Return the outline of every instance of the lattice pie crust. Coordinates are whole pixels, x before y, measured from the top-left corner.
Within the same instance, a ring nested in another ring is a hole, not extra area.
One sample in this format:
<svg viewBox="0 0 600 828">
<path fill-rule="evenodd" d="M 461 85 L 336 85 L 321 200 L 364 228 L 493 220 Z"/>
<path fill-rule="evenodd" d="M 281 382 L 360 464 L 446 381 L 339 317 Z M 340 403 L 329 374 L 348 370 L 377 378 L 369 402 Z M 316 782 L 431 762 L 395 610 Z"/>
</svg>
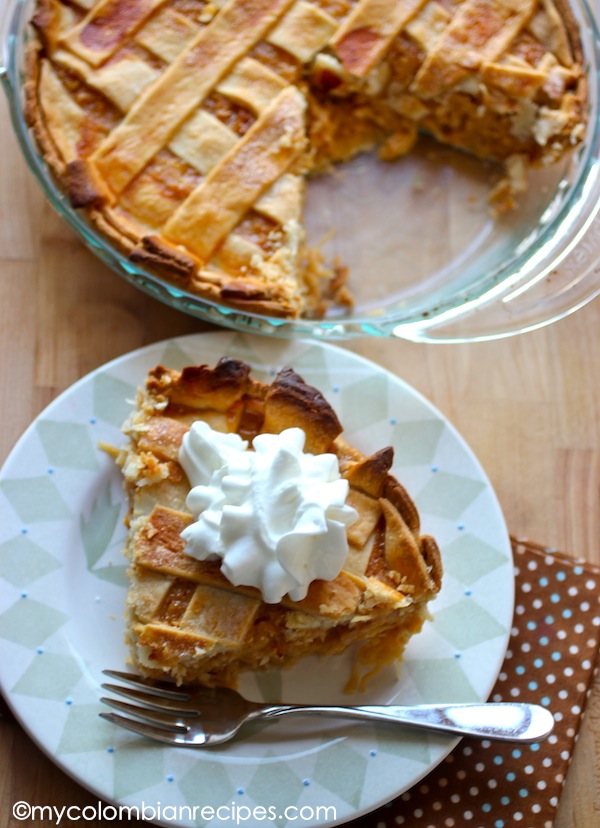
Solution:
<svg viewBox="0 0 600 828">
<path fill-rule="evenodd" d="M 128 633 L 133 663 L 142 674 L 185 682 L 234 685 L 241 671 L 286 667 L 308 655 L 330 656 L 358 644 L 356 677 L 400 658 L 408 639 L 420 629 L 428 615 L 427 604 L 440 591 L 442 572 L 440 554 L 434 538 L 420 533 L 419 513 L 406 491 L 390 472 L 394 452 L 388 447 L 367 458 L 345 442 L 337 415 L 320 393 L 290 369 L 282 370 L 269 385 L 252 378 L 248 364 L 224 357 L 213 370 L 207 366 L 189 367 L 180 372 L 159 367 L 150 372 L 135 409 L 124 428 L 130 442 L 118 457 L 130 499 L 128 554 L 130 573 Z M 305 451 L 313 453 L 335 452 L 341 473 L 350 483 L 348 502 L 358 511 L 358 520 L 348 528 L 349 553 L 342 571 L 333 581 L 313 581 L 304 601 L 265 604 L 256 588 L 234 587 L 220 571 L 220 561 L 200 561 L 186 554 L 181 532 L 191 520 L 184 503 L 190 486 L 177 458 L 182 436 L 198 418 L 209 423 L 214 430 L 236 432 L 249 441 L 260 432 L 278 433 L 291 426 L 300 426 L 306 433 Z"/>
<path fill-rule="evenodd" d="M 529 163 L 551 163 L 582 138 L 586 89 L 577 34 L 564 0 L 98 0 L 40 0 L 32 22 L 37 33 L 28 54 L 27 113 L 41 149 L 75 207 L 83 208 L 95 226 L 136 262 L 194 294 L 250 312 L 286 317 L 322 314 L 327 301 L 349 302 L 342 269 L 328 270 L 306 246 L 302 220 L 305 176 L 377 145 L 380 156 L 392 160 L 410 151 L 420 131 L 481 157 L 505 162 L 510 173 L 494 196 L 498 205 L 509 206 Z"/>
</svg>

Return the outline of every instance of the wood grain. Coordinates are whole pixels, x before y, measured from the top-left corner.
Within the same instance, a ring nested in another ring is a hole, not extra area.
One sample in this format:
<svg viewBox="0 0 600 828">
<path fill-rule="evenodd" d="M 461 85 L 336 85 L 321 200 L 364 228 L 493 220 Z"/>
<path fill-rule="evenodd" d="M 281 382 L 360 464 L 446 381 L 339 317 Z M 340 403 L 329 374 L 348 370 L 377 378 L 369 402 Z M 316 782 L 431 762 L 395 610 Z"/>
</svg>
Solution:
<svg viewBox="0 0 600 828">
<path fill-rule="evenodd" d="M 408 342 L 376 339 L 347 342 L 342 346 L 375 361 L 400 376 L 431 400 L 453 422 L 482 462 L 496 490 L 511 532 L 600 563 L 600 302 L 596 301 L 556 324 L 524 336 L 483 344 L 425 346 Z M 90 254 L 48 205 L 21 158 L 9 128 L 4 102 L 0 103 L 0 347 L 1 351 L 0 460 L 4 459 L 23 430 L 55 396 L 92 369 L 125 352 L 159 339 L 209 329 L 206 325 L 166 307 L 124 282 Z M 95 804 L 96 798 L 62 773 L 33 743 L 3 705 L 0 720 L 0 828 L 14 828 L 21 824 L 11 816 L 11 805 L 20 799 L 39 805 Z M 590 828 L 600 825 L 600 684 L 596 683 L 561 803 L 556 828 Z"/>
</svg>

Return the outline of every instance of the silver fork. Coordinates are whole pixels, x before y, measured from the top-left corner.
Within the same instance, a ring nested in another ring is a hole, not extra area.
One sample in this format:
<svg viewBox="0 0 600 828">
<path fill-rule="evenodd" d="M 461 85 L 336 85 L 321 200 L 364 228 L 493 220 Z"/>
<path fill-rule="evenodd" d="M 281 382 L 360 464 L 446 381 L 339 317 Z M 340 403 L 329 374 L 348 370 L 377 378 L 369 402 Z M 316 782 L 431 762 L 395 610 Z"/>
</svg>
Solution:
<svg viewBox="0 0 600 828">
<path fill-rule="evenodd" d="M 464 736 L 473 736 L 487 739 L 528 743 L 540 741 L 550 735 L 554 725 L 552 714 L 545 707 L 524 703 L 490 703 L 342 706 L 282 704 L 267 704 L 248 701 L 235 691 L 227 688 L 179 687 L 162 682 L 154 682 L 129 673 L 105 669 L 104 674 L 125 684 L 102 684 L 104 690 L 127 698 L 135 704 L 103 696 L 100 701 L 128 715 L 102 711 L 99 715 L 115 724 L 139 734 L 171 745 L 195 747 L 220 744 L 232 738 L 246 722 L 276 719 L 288 714 L 310 714 L 329 717 L 387 722 Z"/>
</svg>

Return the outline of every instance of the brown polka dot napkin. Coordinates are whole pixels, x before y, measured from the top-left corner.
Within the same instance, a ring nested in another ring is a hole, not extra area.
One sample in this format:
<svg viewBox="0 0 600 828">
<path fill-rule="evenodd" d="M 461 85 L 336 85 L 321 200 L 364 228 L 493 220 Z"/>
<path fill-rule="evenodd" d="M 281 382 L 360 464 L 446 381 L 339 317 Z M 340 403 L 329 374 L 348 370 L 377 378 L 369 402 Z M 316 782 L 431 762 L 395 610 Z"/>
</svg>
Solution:
<svg viewBox="0 0 600 828">
<path fill-rule="evenodd" d="M 543 704 L 553 713 L 556 723 L 554 731 L 547 740 L 529 746 L 464 738 L 438 767 L 412 789 L 387 805 L 353 822 L 352 828 L 509 828 L 552 828 L 557 807 L 593 678 L 597 670 L 597 657 L 600 644 L 600 568 L 528 542 L 513 540 L 515 567 L 515 611 L 512 631 L 504 663 L 491 697 L 495 701 L 527 701 Z"/>
</svg>

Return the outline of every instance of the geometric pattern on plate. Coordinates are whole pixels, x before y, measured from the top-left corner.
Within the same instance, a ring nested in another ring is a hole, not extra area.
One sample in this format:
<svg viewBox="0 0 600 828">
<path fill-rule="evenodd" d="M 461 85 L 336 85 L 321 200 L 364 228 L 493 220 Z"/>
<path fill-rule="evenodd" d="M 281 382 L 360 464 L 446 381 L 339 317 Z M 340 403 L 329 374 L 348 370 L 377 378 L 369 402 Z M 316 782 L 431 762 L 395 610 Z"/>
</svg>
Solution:
<svg viewBox="0 0 600 828">
<path fill-rule="evenodd" d="M 94 503 L 101 509 L 114 502 L 121 487 L 113 462 L 98 448 L 99 471 L 54 467 L 50 476 L 69 512 L 54 513 L 44 522 L 28 523 L 16 512 L 12 486 L 0 486 L 0 501 L 5 518 L 0 535 L 2 562 L 0 569 L 0 679 L 5 697 L 30 734 L 67 773 L 108 801 L 133 805 L 165 803 L 176 806 L 237 804 L 294 806 L 334 804 L 339 818 L 348 820 L 394 798 L 422 775 L 446 753 L 445 744 L 399 732 L 393 736 L 367 725 L 344 734 L 295 735 L 295 742 L 262 740 L 259 732 L 222 754 L 175 753 L 121 734 L 100 718 L 101 671 L 123 651 L 121 615 L 127 589 L 97 576 L 82 555 L 75 515 L 89 514 Z M 314 384 L 334 395 L 345 426 L 359 443 L 373 445 L 369 431 L 355 421 L 356 409 L 345 405 L 345 389 L 374 375 L 381 377 L 379 417 L 370 425 L 391 444 L 405 417 L 413 424 L 421 419 L 428 435 L 432 420 L 441 423 L 441 434 L 428 453 L 404 466 L 402 452 L 396 452 L 396 465 L 409 480 L 420 507 L 419 491 L 439 466 L 461 471 L 460 479 L 487 481 L 482 470 L 445 419 L 397 377 L 343 349 L 328 344 L 276 341 L 230 331 L 181 338 L 148 346 L 94 372 L 56 399 L 16 445 L 0 473 L 0 482 L 35 478 L 49 473 L 47 456 L 37 433 L 38 421 L 85 424 L 92 444 L 118 444 L 121 434 L 113 412 L 128 410 L 136 388 L 151 365 L 166 364 L 179 369 L 200 359 L 216 359 L 223 353 L 252 360 L 255 371 L 268 378 L 274 365 L 293 364 Z M 408 648 L 398 684 L 398 698 L 435 702 L 435 693 L 452 675 L 453 701 L 486 699 L 503 658 L 505 638 L 512 624 L 512 558 L 490 483 L 478 499 L 476 513 L 470 503 L 448 521 L 433 518 L 421 507 L 420 512 L 443 545 L 445 556 L 444 586 L 436 601 L 434 618 L 420 633 L 418 651 Z M 471 625 L 473 608 L 484 607 L 502 622 L 504 633 L 456 656 L 455 648 L 437 633 L 437 612 L 459 600 L 467 588 L 471 598 L 464 606 L 463 625 Z M 275 684 L 279 697 L 302 701 L 306 673 L 291 669 L 290 680 L 271 672 L 252 688 L 255 697 L 269 700 Z M 120 520 L 97 563 L 104 568 L 120 563 L 124 537 Z M 323 672 L 310 672 L 311 693 L 316 687 L 319 701 L 342 696 L 333 676 L 327 676 L 327 693 L 318 691 Z M 476 572 L 462 563 L 463 550 L 482 564 Z M 391 696 L 370 689 L 368 701 L 385 703 Z M 51 611 L 59 624 L 48 627 L 39 605 Z M 346 759 L 359 769 L 349 786 Z M 29 514 L 35 517 L 36 492 L 31 490 Z M 172 820 L 178 828 L 196 825 L 187 819 Z M 113 498 L 97 496 L 112 483 Z M 21 614 L 17 625 L 9 620 L 17 608 Z M 223 821 L 224 828 L 235 828 L 234 819 Z"/>
</svg>

